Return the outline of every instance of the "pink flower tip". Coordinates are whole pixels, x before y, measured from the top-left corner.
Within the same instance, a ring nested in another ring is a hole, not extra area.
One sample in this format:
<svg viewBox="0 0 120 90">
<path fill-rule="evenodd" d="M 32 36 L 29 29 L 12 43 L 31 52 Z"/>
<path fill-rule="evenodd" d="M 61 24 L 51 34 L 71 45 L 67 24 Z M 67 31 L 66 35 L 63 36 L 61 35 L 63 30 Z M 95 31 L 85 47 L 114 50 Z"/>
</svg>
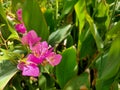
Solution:
<svg viewBox="0 0 120 90">
<path fill-rule="evenodd" d="M 23 62 L 20 62 L 17 66 L 18 69 L 22 71 L 22 75 L 25 76 L 29 76 L 38 77 L 40 73 L 39 70 L 39 69 L 36 64 L 32 63 L 27 62 L 29 63 L 27 64 Z"/>
<path fill-rule="evenodd" d="M 23 34 L 26 32 L 26 28 L 25 28 L 24 24 L 16 24 L 15 27 L 16 31 Z"/>
<path fill-rule="evenodd" d="M 54 66 L 58 65 L 61 61 L 62 57 L 60 54 L 57 54 L 53 52 L 52 53 L 51 52 L 47 58 L 46 58 L 49 63 L 53 66 Z"/>
<path fill-rule="evenodd" d="M 23 36 L 21 41 L 23 45 L 29 45 L 31 47 L 37 43 L 41 40 L 41 38 L 37 36 L 36 32 L 33 30 L 29 31 L 25 36 Z"/>
<path fill-rule="evenodd" d="M 16 13 L 18 18 L 18 20 L 22 21 L 22 9 L 18 9 Z"/>
</svg>

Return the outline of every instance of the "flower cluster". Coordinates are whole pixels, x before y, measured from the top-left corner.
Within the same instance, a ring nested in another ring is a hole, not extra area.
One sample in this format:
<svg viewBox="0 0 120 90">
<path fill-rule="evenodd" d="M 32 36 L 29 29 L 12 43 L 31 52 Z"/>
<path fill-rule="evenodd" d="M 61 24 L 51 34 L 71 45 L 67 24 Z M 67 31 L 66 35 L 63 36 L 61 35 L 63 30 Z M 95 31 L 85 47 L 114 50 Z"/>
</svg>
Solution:
<svg viewBox="0 0 120 90">
<path fill-rule="evenodd" d="M 26 29 L 22 20 L 22 9 L 19 9 L 16 14 L 17 14 L 18 19 L 21 23 L 15 25 L 15 30 L 16 28 L 17 32 L 24 34 L 26 31 Z"/>
<path fill-rule="evenodd" d="M 19 24 L 17 29 L 16 27 L 18 26 L 15 26 L 16 30 L 21 33 L 23 33 L 23 37 L 21 39 L 22 44 L 29 47 L 30 51 L 30 53 L 26 56 L 27 57 L 23 59 L 25 60 L 19 60 L 19 62 L 17 66 L 18 69 L 22 71 L 22 75 L 27 76 L 32 76 L 36 77 L 39 76 L 40 73 L 38 65 L 41 64 L 41 65 L 45 64 L 44 65 L 49 63 L 50 65 L 55 66 L 59 64 L 61 60 L 62 56 L 59 54 L 57 54 L 54 52 L 52 47 L 50 47 L 46 41 L 42 41 L 41 43 L 40 39 L 41 41 L 41 38 L 37 36 L 36 32 L 34 30 L 28 31 L 30 32 L 25 33 L 26 31 L 27 30 L 23 28 L 22 24 L 20 27 Z M 18 11 L 17 14 L 18 12 L 17 16 L 18 14 L 18 20 L 22 20 L 21 12 Z"/>
</svg>

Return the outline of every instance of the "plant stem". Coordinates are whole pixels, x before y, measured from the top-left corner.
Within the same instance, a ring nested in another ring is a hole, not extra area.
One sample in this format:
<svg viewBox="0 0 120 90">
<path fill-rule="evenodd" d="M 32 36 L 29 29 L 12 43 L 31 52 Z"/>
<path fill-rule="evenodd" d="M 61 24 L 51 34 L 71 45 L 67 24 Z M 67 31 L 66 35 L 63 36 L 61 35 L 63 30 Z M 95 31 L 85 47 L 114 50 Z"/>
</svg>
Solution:
<svg viewBox="0 0 120 90">
<path fill-rule="evenodd" d="M 8 47 L 6 43 L 7 42 L 3 37 L 1 31 L 0 32 L 0 37 L 3 43 L 3 44 L 6 48 L 7 50 L 8 48 Z"/>
<path fill-rule="evenodd" d="M 56 0 L 56 21 L 58 18 L 58 0 Z"/>
<path fill-rule="evenodd" d="M 119 0 L 115 0 L 114 3 L 113 9 L 112 12 L 110 21 L 108 31 L 111 27 L 112 21 L 112 19 L 115 13 L 115 8 L 118 1 Z"/>
</svg>

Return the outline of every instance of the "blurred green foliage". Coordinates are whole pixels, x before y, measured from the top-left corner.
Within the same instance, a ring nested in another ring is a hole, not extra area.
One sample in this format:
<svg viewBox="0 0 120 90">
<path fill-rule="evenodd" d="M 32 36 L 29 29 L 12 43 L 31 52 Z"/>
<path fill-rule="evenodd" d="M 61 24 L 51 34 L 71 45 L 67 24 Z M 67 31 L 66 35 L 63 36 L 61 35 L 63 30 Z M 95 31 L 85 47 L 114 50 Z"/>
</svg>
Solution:
<svg viewBox="0 0 120 90">
<path fill-rule="evenodd" d="M 118 86 L 120 82 L 120 0 L 1 0 L 0 3 L 0 62 L 0 90 L 16 90 L 119 90 Z M 18 72 L 15 66 L 19 57 L 23 57 L 19 55 L 20 54 L 25 54 L 27 49 L 19 45 L 19 38 L 17 33 L 14 28 L 14 25 L 19 22 L 16 17 L 16 12 L 19 8 L 23 8 L 23 20 L 28 31 L 34 29 L 40 37 L 44 40 L 48 41 L 49 44 L 53 46 L 55 51 L 62 54 L 62 60 L 60 64 L 55 67 L 51 67 L 47 66 L 41 70 L 41 74 L 38 78 L 30 77 L 25 77 L 21 76 L 20 72 Z M 17 48 L 17 54 L 14 53 Z M 8 62 L 9 59 L 12 63 Z M 9 41 L 12 44 L 8 44 Z"/>
</svg>

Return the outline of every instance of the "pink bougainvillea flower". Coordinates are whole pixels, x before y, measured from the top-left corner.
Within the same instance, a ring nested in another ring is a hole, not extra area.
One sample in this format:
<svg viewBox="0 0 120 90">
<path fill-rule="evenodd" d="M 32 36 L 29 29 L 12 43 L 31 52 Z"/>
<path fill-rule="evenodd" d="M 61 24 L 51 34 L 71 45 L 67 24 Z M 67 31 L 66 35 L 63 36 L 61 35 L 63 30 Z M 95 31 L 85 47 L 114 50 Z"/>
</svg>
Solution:
<svg viewBox="0 0 120 90">
<path fill-rule="evenodd" d="M 30 48 L 40 41 L 41 39 L 41 38 L 37 36 L 36 32 L 34 30 L 30 30 L 32 31 L 29 31 L 26 35 L 22 37 L 22 41 L 21 39 L 23 45 L 29 45 L 30 47 Z"/>
<path fill-rule="evenodd" d="M 41 59 L 37 57 L 32 54 L 29 54 L 27 58 L 27 61 L 32 62 L 36 64 L 39 64 L 43 62 L 43 59 Z"/>
<path fill-rule="evenodd" d="M 18 9 L 16 13 L 18 18 L 18 20 L 22 21 L 22 9 Z"/>
<path fill-rule="evenodd" d="M 23 63 L 25 62 L 20 62 L 17 66 L 18 69 L 22 71 L 22 75 L 25 76 L 29 76 L 38 77 L 40 73 L 39 69 L 36 64 L 31 63 L 29 64 Z"/>
<path fill-rule="evenodd" d="M 63 57 L 59 54 L 55 54 L 57 53 L 53 52 L 53 48 L 49 46 L 47 42 L 46 41 L 40 42 L 41 38 L 37 36 L 36 32 L 34 30 L 30 30 L 32 31 L 29 31 L 26 35 L 24 34 L 21 40 L 22 44 L 24 45 L 28 45 L 30 50 L 31 50 L 30 54 L 28 54 L 27 59 L 24 61 L 20 61 L 17 66 L 18 69 L 22 71 L 22 75 L 27 76 L 32 76 L 36 77 L 39 76 L 39 72 L 40 74 L 38 66 L 40 64 L 42 64 L 43 66 L 49 63 L 50 65 L 55 66 L 59 64 L 62 58 Z"/>
<path fill-rule="evenodd" d="M 26 66 L 25 66 L 23 71 L 22 74 L 22 75 L 27 76 L 29 76 L 38 77 L 40 73 L 39 70 L 39 68 L 34 64 L 30 64 Z"/>
<path fill-rule="evenodd" d="M 49 54 L 46 58 L 46 59 L 49 63 L 50 64 L 53 66 L 55 66 L 59 64 L 62 58 L 63 57 L 59 54 L 54 53 L 56 52 L 53 52 L 49 53 Z"/>
<path fill-rule="evenodd" d="M 16 31 L 23 34 L 26 32 L 26 28 L 25 28 L 24 24 L 16 24 L 15 27 Z"/>
<path fill-rule="evenodd" d="M 39 76 L 39 72 L 40 74 L 39 69 L 37 65 L 41 63 L 42 61 L 36 57 L 32 54 L 29 54 L 27 57 L 26 61 L 19 61 L 18 65 L 17 66 L 18 69 L 22 71 L 22 75 L 25 76 L 34 76 L 35 77 Z"/>
<path fill-rule="evenodd" d="M 62 56 L 59 54 L 55 54 L 57 53 L 53 52 L 53 48 L 49 48 L 48 43 L 45 41 L 42 42 L 37 44 L 33 47 L 32 46 L 32 50 L 31 48 L 33 54 L 41 60 L 43 61 L 47 60 L 47 62 L 48 62 L 53 66 L 58 65 L 60 63 Z"/>
<path fill-rule="evenodd" d="M 35 56 L 40 57 L 41 56 L 45 56 L 45 55 L 48 51 L 48 47 L 49 49 L 48 44 L 46 41 L 42 41 L 44 42 L 37 43 L 35 46 L 31 47 L 32 53 L 36 54 L 35 55 Z"/>
</svg>

